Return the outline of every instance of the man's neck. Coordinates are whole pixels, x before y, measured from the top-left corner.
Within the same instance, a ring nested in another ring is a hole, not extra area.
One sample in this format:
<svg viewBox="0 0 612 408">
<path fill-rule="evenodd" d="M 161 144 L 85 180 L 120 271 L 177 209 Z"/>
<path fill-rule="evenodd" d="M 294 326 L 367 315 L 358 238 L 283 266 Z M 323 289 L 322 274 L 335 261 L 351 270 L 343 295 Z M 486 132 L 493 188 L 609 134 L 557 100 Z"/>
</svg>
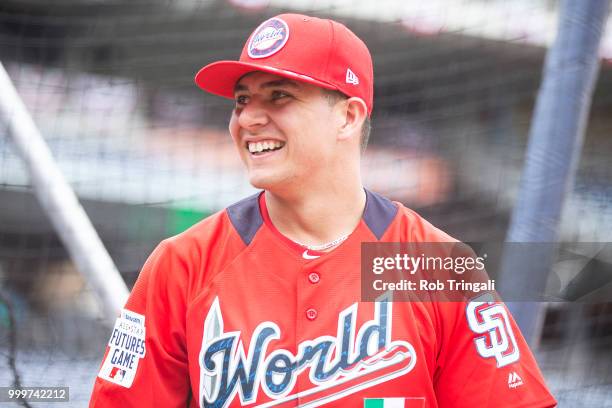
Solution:
<svg viewBox="0 0 612 408">
<path fill-rule="evenodd" d="M 328 186 L 320 191 L 303 191 L 291 196 L 266 191 L 266 204 L 270 218 L 275 227 L 284 235 L 293 240 L 306 245 L 320 245 L 334 240 L 343 235 L 351 233 L 357 226 L 362 216 L 366 201 L 366 194 L 360 183 L 350 187 L 344 186 L 339 189 Z"/>
</svg>

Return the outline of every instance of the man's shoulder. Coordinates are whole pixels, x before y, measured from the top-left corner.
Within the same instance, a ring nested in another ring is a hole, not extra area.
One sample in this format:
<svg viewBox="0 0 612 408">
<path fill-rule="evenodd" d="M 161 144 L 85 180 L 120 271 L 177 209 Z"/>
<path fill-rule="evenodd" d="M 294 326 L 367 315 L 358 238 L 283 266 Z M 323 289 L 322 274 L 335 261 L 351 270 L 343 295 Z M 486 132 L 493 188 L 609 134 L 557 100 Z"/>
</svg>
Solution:
<svg viewBox="0 0 612 408">
<path fill-rule="evenodd" d="M 217 233 L 225 229 L 228 227 L 225 213 L 227 209 L 221 209 L 207 216 L 194 224 L 185 230 L 167 239 L 167 240 L 175 243 L 196 240 L 196 241 L 205 239 L 210 236 L 211 233 Z"/>
<path fill-rule="evenodd" d="M 391 201 L 397 208 L 397 214 L 389 228 L 389 241 L 429 242 L 456 242 L 457 240 L 445 232 L 434 225 L 414 210 L 397 201 Z"/>
<path fill-rule="evenodd" d="M 259 194 L 254 194 L 228 206 L 204 218 L 182 232 L 165 240 L 165 241 L 174 246 L 194 245 L 203 246 L 214 244 L 222 241 L 241 242 L 246 245 L 248 244 L 263 222 L 259 210 L 257 198 Z"/>
</svg>

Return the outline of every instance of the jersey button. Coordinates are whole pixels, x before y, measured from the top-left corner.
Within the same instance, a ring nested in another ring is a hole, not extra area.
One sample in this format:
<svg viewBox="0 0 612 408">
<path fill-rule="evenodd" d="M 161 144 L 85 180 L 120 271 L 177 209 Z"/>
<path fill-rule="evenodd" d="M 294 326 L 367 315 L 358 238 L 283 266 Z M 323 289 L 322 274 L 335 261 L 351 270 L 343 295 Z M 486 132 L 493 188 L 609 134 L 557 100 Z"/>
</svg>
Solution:
<svg viewBox="0 0 612 408">
<path fill-rule="evenodd" d="M 316 272 L 311 272 L 308 276 L 308 277 L 310 283 L 315 284 L 319 282 L 320 280 L 320 275 Z"/>
<path fill-rule="evenodd" d="M 312 321 L 316 319 L 318 314 L 318 313 L 315 309 L 311 308 L 307 310 L 306 311 L 306 315 L 307 319 Z"/>
</svg>

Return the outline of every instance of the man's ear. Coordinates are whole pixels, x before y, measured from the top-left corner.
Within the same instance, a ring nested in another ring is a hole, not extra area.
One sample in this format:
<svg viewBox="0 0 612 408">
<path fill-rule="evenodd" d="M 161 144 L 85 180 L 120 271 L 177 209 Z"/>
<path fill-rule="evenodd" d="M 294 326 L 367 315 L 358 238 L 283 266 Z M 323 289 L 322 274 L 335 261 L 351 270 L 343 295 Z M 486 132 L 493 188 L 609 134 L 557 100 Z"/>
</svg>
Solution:
<svg viewBox="0 0 612 408">
<path fill-rule="evenodd" d="M 361 98 L 355 97 L 347 98 L 342 105 L 343 122 L 341 123 L 338 136 L 339 140 L 342 140 L 350 138 L 356 135 L 359 138 L 363 124 L 367 116 L 367 108 L 365 103 Z"/>
</svg>

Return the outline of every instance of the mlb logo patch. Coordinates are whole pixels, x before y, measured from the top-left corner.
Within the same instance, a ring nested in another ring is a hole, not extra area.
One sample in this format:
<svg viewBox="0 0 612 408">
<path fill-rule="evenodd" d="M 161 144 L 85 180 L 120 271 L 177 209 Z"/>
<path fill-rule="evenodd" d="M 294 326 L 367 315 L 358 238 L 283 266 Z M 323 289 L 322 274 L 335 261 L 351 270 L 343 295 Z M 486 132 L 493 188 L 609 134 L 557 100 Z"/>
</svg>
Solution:
<svg viewBox="0 0 612 408">
<path fill-rule="evenodd" d="M 364 408 L 424 408 L 425 404 L 425 398 L 364 398 Z"/>
<path fill-rule="evenodd" d="M 111 371 L 109 375 L 110 378 L 115 379 L 118 381 L 122 381 L 125 375 L 126 371 L 121 369 L 117 367 L 112 367 Z"/>
</svg>

